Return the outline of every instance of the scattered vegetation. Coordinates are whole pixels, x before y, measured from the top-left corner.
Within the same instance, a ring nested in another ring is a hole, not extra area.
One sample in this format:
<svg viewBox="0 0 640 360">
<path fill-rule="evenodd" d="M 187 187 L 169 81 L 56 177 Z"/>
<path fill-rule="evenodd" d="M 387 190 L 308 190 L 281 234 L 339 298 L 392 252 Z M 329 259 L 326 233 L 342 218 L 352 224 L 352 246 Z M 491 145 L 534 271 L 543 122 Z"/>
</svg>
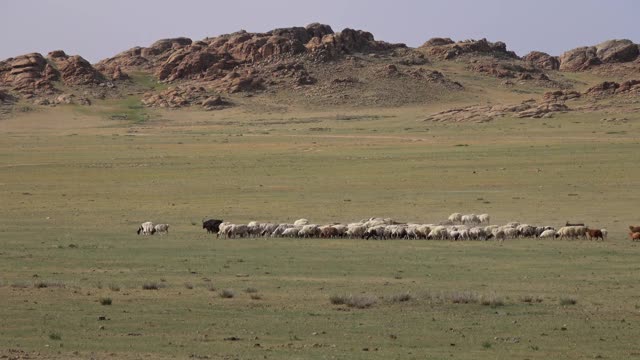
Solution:
<svg viewBox="0 0 640 360">
<path fill-rule="evenodd" d="M 411 294 L 407 292 L 403 293 L 400 293 L 392 295 L 389 298 L 390 301 L 394 303 L 401 302 L 406 302 L 412 299 L 413 298 Z"/>
<path fill-rule="evenodd" d="M 167 286 L 164 284 L 152 281 L 150 282 L 146 282 L 142 285 L 142 289 L 147 290 L 158 290 Z"/>
<path fill-rule="evenodd" d="M 522 302 L 527 303 L 539 303 L 543 302 L 543 298 L 539 296 L 527 295 L 525 295 L 520 298 L 521 303 Z"/>
<path fill-rule="evenodd" d="M 260 294 L 254 293 L 250 295 L 250 298 L 253 300 L 261 300 L 262 298 L 262 296 Z"/>
<path fill-rule="evenodd" d="M 470 291 L 460 291 L 458 292 L 454 292 L 447 294 L 447 298 L 451 303 L 458 304 L 476 304 L 480 301 L 480 297 L 477 293 Z"/>
<path fill-rule="evenodd" d="M 482 347 L 486 349 L 488 349 L 492 347 L 492 346 L 491 342 L 487 341 L 485 341 L 482 343 Z"/>
<path fill-rule="evenodd" d="M 254 287 L 249 287 L 245 289 L 245 292 L 248 293 L 256 293 L 259 291 Z"/>
<path fill-rule="evenodd" d="M 60 333 L 54 332 L 52 332 L 48 334 L 49 338 L 50 339 L 56 341 L 60 341 L 62 338 Z"/>
<path fill-rule="evenodd" d="M 38 280 L 33 283 L 34 288 L 45 288 L 54 287 L 63 288 L 65 284 L 59 281 L 58 281 Z"/>
<path fill-rule="evenodd" d="M 113 284 L 113 283 L 109 285 L 109 289 L 112 291 L 116 292 L 120 291 L 120 286 L 116 284 Z"/>
<path fill-rule="evenodd" d="M 577 304 L 577 299 L 576 299 L 572 297 L 561 297 L 559 301 L 559 304 L 563 306 L 573 305 Z"/>
<path fill-rule="evenodd" d="M 370 307 L 376 303 L 378 299 L 376 296 L 364 294 L 359 295 L 334 295 L 330 296 L 330 302 L 335 305 L 346 305 L 350 307 L 362 309 Z"/>
<path fill-rule="evenodd" d="M 223 289 L 219 294 L 221 298 L 233 298 L 235 297 L 235 293 L 233 289 Z"/>
<path fill-rule="evenodd" d="M 186 289 L 193 289 L 194 287 L 194 285 L 193 284 L 189 282 L 185 282 L 184 285 Z"/>
<path fill-rule="evenodd" d="M 489 295 L 487 296 L 481 296 L 481 300 L 480 301 L 481 305 L 493 307 L 492 308 L 503 306 L 504 306 L 504 302 L 502 298 L 495 295 Z"/>
<path fill-rule="evenodd" d="M 112 299 L 110 297 L 107 297 L 103 298 L 99 298 L 101 299 L 99 301 L 101 305 L 112 305 Z"/>
</svg>

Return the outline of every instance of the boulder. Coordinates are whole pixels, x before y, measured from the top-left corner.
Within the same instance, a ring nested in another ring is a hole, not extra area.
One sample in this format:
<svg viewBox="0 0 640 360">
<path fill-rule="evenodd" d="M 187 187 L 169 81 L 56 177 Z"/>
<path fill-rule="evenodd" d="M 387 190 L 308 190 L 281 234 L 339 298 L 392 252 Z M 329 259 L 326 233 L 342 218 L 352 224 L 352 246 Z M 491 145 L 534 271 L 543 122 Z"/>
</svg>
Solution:
<svg viewBox="0 0 640 360">
<path fill-rule="evenodd" d="M 80 85 L 97 84 L 104 81 L 104 76 L 99 72 L 85 59 L 78 55 L 72 56 L 68 56 L 61 51 L 58 51 L 61 53 L 56 52 L 50 53 L 48 58 L 51 62 L 55 63 L 63 82 L 68 85 Z"/>
<path fill-rule="evenodd" d="M 453 43 L 450 39 L 433 38 L 428 41 L 419 48 L 428 54 L 443 59 L 453 59 L 466 54 L 475 55 L 487 55 L 496 57 L 518 59 L 517 55 L 512 51 L 508 51 L 505 43 L 500 41 L 493 43 L 484 38 L 479 40 L 467 40 Z"/>
<path fill-rule="evenodd" d="M 548 54 L 543 52 L 536 51 L 532 51 L 523 57 L 522 60 L 538 68 L 546 70 L 558 70 L 560 66 L 560 62 L 557 57 Z"/>
<path fill-rule="evenodd" d="M 627 39 L 621 40 L 609 40 L 595 46 L 596 50 L 596 54 L 602 63 L 610 63 L 627 62 L 635 60 L 638 57 L 639 53 L 638 45 Z"/>
<path fill-rule="evenodd" d="M 560 70 L 569 71 L 580 71 L 588 69 L 593 66 L 601 64 L 601 60 L 597 56 L 597 51 L 596 47 L 580 47 L 566 52 L 560 56 Z"/>
</svg>

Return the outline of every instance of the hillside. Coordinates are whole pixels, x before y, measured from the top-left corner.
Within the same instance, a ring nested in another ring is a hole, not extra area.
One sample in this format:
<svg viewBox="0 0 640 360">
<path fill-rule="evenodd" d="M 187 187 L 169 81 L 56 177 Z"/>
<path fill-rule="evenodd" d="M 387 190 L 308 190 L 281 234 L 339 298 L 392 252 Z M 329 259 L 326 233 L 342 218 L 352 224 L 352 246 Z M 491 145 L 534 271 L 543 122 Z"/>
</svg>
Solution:
<svg viewBox="0 0 640 360">
<path fill-rule="evenodd" d="M 528 117 L 523 110 L 542 109 L 530 112 L 532 116 L 542 116 L 549 112 L 568 110 L 564 102 L 586 96 L 593 101 L 620 95 L 636 97 L 640 90 L 640 67 L 639 46 L 629 40 L 611 40 L 595 46 L 580 47 L 555 56 L 535 51 L 521 57 L 509 50 L 505 43 L 482 40 L 453 41 L 447 38 L 432 38 L 417 48 L 376 40 L 371 33 L 362 30 L 344 29 L 337 33 L 328 25 L 314 23 L 306 26 L 277 29 L 264 33 L 237 32 L 195 41 L 187 38 L 162 39 L 147 47 L 135 47 L 92 65 L 79 55 L 70 56 L 61 50 L 50 52 L 46 57 L 36 52 L 0 61 L 0 115 L 9 116 L 17 105 L 55 106 L 61 104 L 90 105 L 104 100 L 119 99 L 149 107 L 168 108 L 192 107 L 205 110 L 218 110 L 236 106 L 285 108 L 290 106 L 315 107 L 337 106 L 364 107 L 395 107 L 407 105 L 466 103 L 471 106 L 486 102 L 502 106 L 520 106 L 515 112 Z M 492 119 L 492 112 L 480 107 L 481 118 Z M 532 98 L 536 101 L 529 106 L 521 103 Z"/>
</svg>

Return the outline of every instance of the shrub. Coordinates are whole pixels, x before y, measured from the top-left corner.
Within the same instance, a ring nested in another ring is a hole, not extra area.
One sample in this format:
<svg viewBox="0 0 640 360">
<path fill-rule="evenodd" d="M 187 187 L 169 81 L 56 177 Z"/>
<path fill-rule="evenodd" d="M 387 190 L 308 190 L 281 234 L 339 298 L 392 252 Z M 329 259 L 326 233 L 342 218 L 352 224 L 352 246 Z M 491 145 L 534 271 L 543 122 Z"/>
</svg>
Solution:
<svg viewBox="0 0 640 360">
<path fill-rule="evenodd" d="M 362 309 L 370 307 L 377 302 L 377 297 L 370 295 L 353 295 L 348 298 L 346 304 L 348 307 L 352 307 Z"/>
<path fill-rule="evenodd" d="M 220 293 L 220 297 L 225 298 L 231 298 L 235 297 L 235 293 L 233 289 L 223 289 Z"/>
<path fill-rule="evenodd" d="M 213 291 L 212 292 L 217 290 L 213 284 L 208 283 L 207 285 L 206 283 L 206 287 L 209 291 Z"/>
<path fill-rule="evenodd" d="M 41 280 L 34 282 L 34 287 L 36 288 L 40 288 L 59 287 L 64 287 L 63 283 L 59 281 L 54 281 Z"/>
<path fill-rule="evenodd" d="M 491 348 L 492 344 L 488 341 L 484 341 L 482 344 L 482 347 L 486 349 L 487 349 Z"/>
<path fill-rule="evenodd" d="M 102 298 L 99 300 L 101 305 L 112 305 L 112 299 L 108 297 L 104 298 Z"/>
<path fill-rule="evenodd" d="M 501 306 L 504 306 L 504 302 L 501 298 L 494 295 L 489 295 L 491 296 L 482 296 L 481 299 L 480 303 L 485 306 L 489 306 L 493 308 Z"/>
<path fill-rule="evenodd" d="M 575 298 L 571 297 L 561 297 L 559 301 L 560 305 L 565 306 L 569 305 L 573 305 L 577 304 L 577 300 Z"/>
<path fill-rule="evenodd" d="M 147 290 L 157 290 L 161 288 L 161 285 L 156 282 L 147 282 L 142 285 L 142 289 Z"/>
<path fill-rule="evenodd" d="M 412 295 L 408 293 L 398 293 L 400 294 L 395 294 L 390 297 L 389 299 L 390 301 L 395 303 L 398 302 L 404 302 L 408 301 L 412 299 Z"/>
<path fill-rule="evenodd" d="M 329 297 L 331 303 L 335 305 L 341 305 L 346 304 L 347 301 L 349 297 L 348 295 L 331 295 L 330 298 Z"/>
<path fill-rule="evenodd" d="M 60 334 L 56 332 L 51 332 L 53 333 L 49 333 L 49 339 L 57 341 L 59 341 L 61 340 L 61 336 Z"/>
<path fill-rule="evenodd" d="M 527 303 L 534 303 L 532 302 L 541 303 L 543 300 L 543 298 L 539 296 L 525 295 L 520 298 L 521 301 Z"/>
<path fill-rule="evenodd" d="M 464 291 L 460 292 L 453 292 L 448 295 L 449 301 L 455 304 L 475 304 L 479 302 L 479 297 L 477 293 L 469 291 Z"/>
<path fill-rule="evenodd" d="M 185 282 L 184 285 L 186 289 L 192 289 L 194 288 L 193 284 L 189 282 Z"/>
<path fill-rule="evenodd" d="M 116 284 L 110 284 L 109 287 L 110 290 L 115 292 L 120 291 L 120 286 Z"/>
<path fill-rule="evenodd" d="M 262 296 L 260 294 L 254 293 L 250 295 L 250 298 L 253 300 L 258 300 L 262 299 Z"/>
<path fill-rule="evenodd" d="M 256 293 L 259 291 L 255 288 L 253 287 L 249 287 L 245 289 L 245 292 L 248 293 Z"/>
</svg>

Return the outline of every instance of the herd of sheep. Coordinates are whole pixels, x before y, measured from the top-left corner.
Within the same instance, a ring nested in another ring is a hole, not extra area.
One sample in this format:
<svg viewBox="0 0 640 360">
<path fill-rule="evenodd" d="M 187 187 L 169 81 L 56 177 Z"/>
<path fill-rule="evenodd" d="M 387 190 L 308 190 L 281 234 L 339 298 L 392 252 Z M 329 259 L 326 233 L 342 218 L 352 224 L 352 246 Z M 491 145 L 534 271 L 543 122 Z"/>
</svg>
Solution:
<svg viewBox="0 0 640 360">
<path fill-rule="evenodd" d="M 551 226 L 537 226 L 515 222 L 511 222 L 505 225 L 490 225 L 490 215 L 486 214 L 479 215 L 454 213 L 446 221 L 436 224 L 401 223 L 389 218 L 372 218 L 346 224 L 336 223 L 321 225 L 311 223 L 306 219 L 299 219 L 292 223 L 262 223 L 254 221 L 244 224 L 235 224 L 214 219 L 203 220 L 203 228 L 219 237 L 228 238 L 261 237 L 322 238 L 375 239 L 381 240 L 396 239 L 459 240 L 487 240 L 494 239 L 502 241 L 507 239 L 524 238 L 592 239 L 599 240 L 605 240 L 608 233 L 606 229 L 593 229 L 581 224 L 568 224 L 558 229 Z M 151 235 L 157 232 L 168 232 L 168 225 L 160 224 L 163 231 L 149 222 L 145 222 L 140 227 L 137 233 Z"/>
</svg>

